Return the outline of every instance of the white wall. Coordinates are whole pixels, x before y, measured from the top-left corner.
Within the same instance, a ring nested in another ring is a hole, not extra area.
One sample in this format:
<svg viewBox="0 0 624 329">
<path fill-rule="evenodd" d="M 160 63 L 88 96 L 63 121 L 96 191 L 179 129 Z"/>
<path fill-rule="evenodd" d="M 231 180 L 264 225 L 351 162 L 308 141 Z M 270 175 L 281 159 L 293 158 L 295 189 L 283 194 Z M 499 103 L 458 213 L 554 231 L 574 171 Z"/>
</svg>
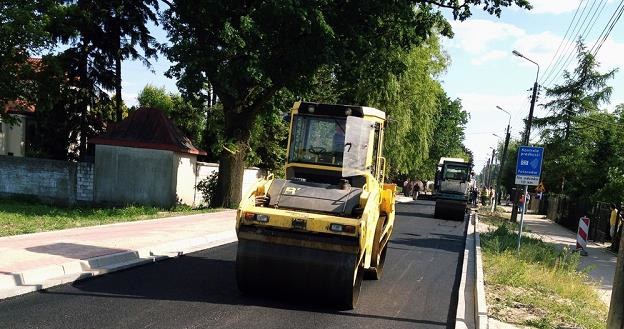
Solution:
<svg viewBox="0 0 624 329">
<path fill-rule="evenodd" d="M 15 115 L 20 121 L 12 126 L 8 123 L 0 122 L 0 155 L 7 155 L 11 152 L 13 156 L 18 156 L 23 157 L 25 152 L 24 150 L 25 130 L 26 125 L 24 116 L 19 115 Z"/>
<path fill-rule="evenodd" d="M 198 162 L 195 155 L 176 153 L 169 151 L 102 145 L 96 145 L 94 185 L 95 202 L 126 204 L 149 204 L 164 207 L 170 207 L 175 205 L 175 201 L 192 206 L 200 206 L 203 202 L 203 197 L 200 191 L 195 190 L 196 184 L 214 172 L 218 172 L 218 164 Z M 243 193 L 249 190 L 258 178 L 259 168 L 247 168 L 244 173 L 243 186 Z"/>
<path fill-rule="evenodd" d="M 196 155 L 176 153 L 174 157 L 174 161 L 177 161 L 177 170 L 176 193 L 176 197 L 180 203 L 188 205 L 195 205 L 195 193 L 196 177 L 195 170 L 197 161 L 196 160 Z"/>
<path fill-rule="evenodd" d="M 242 195 L 246 193 L 258 179 L 259 172 L 259 168 L 253 167 L 245 168 L 243 180 Z M 197 162 L 197 170 L 196 168 L 197 176 L 197 183 L 204 179 L 210 175 L 214 172 L 218 172 L 218 163 L 213 163 Z M 195 199 L 195 205 L 199 205 L 203 203 L 203 196 L 200 191 L 196 191 L 194 201 Z"/>
</svg>

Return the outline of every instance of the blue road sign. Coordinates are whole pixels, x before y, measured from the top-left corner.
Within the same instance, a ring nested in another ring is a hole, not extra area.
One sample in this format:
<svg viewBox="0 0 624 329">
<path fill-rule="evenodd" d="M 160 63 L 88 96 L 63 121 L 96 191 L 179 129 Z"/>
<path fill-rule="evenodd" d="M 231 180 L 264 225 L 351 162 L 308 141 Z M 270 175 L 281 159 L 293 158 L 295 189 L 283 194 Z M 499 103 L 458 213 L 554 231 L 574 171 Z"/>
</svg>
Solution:
<svg viewBox="0 0 624 329">
<path fill-rule="evenodd" d="M 517 160 L 515 184 L 522 185 L 531 185 L 538 186 L 540 179 L 544 148 L 538 147 L 521 146 L 518 151 L 518 156 Z"/>
</svg>

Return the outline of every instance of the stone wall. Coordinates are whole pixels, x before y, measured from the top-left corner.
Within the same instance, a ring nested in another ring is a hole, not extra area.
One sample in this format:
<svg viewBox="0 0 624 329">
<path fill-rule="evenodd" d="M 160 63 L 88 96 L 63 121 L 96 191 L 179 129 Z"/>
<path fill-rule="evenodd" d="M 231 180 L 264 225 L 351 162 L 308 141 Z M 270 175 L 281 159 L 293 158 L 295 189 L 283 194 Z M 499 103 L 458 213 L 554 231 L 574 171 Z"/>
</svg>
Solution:
<svg viewBox="0 0 624 329">
<path fill-rule="evenodd" d="M 78 163 L 43 159 L 8 156 L 0 156 L 0 196 L 21 196 L 30 197 L 47 202 L 71 205 L 77 203 L 115 204 L 119 205 L 134 204 L 154 205 L 165 208 L 173 206 L 178 202 L 193 206 L 197 206 L 203 203 L 203 195 L 194 187 L 197 183 L 214 172 L 218 172 L 218 164 L 197 162 L 194 156 L 177 154 L 171 151 L 166 151 L 97 145 L 95 163 L 82 162 Z M 245 194 L 258 178 L 259 172 L 258 168 L 247 168 L 244 173 L 243 194 Z"/>
<path fill-rule="evenodd" d="M 80 201 L 91 202 L 94 198 L 94 165 L 91 163 L 82 162 L 77 164 L 76 179 L 76 199 Z"/>
<path fill-rule="evenodd" d="M 7 156 L 0 156 L 0 196 L 20 196 L 33 197 L 40 200 L 65 204 L 73 204 L 79 201 L 93 201 L 93 163 L 76 163 L 44 159 Z"/>
</svg>

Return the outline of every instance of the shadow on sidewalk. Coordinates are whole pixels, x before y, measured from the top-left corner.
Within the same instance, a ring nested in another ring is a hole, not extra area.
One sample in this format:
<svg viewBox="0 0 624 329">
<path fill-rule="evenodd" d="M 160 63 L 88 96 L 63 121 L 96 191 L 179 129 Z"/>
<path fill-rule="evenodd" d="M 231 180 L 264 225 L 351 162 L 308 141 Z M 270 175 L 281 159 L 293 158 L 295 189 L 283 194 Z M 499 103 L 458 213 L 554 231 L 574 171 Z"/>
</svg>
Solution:
<svg viewBox="0 0 624 329">
<path fill-rule="evenodd" d="M 106 255 L 130 251 L 126 249 L 111 248 L 87 245 L 61 242 L 62 243 L 56 243 L 25 248 L 27 250 L 31 252 L 42 253 L 76 259 L 86 259 Z"/>
</svg>

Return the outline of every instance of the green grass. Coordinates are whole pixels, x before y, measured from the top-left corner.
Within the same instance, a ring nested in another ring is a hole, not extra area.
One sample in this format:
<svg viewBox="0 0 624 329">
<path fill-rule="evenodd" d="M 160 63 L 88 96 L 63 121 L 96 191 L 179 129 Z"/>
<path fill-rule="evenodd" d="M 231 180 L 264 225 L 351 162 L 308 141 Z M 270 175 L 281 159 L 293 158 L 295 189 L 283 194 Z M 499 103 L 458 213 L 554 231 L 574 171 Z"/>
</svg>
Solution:
<svg viewBox="0 0 624 329">
<path fill-rule="evenodd" d="M 64 229 L 78 227 L 92 226 L 112 223 L 133 221 L 163 217 L 198 213 L 212 211 L 211 209 L 193 209 L 187 206 L 179 206 L 172 209 L 162 209 L 144 206 L 134 206 L 101 208 L 85 207 L 62 207 L 18 199 L 0 199 L 0 236 L 6 236 Z"/>
<path fill-rule="evenodd" d="M 580 255 L 567 249 L 562 249 L 537 239 L 523 237 L 520 252 L 516 252 L 517 232 L 510 228 L 510 224 L 492 214 L 487 220 L 492 224 L 497 222 L 498 229 L 481 235 L 481 243 L 483 254 L 485 277 L 488 293 L 490 315 L 502 321 L 539 328 L 579 327 L 584 328 L 605 328 L 608 308 L 602 303 L 584 271 L 578 271 Z"/>
</svg>

